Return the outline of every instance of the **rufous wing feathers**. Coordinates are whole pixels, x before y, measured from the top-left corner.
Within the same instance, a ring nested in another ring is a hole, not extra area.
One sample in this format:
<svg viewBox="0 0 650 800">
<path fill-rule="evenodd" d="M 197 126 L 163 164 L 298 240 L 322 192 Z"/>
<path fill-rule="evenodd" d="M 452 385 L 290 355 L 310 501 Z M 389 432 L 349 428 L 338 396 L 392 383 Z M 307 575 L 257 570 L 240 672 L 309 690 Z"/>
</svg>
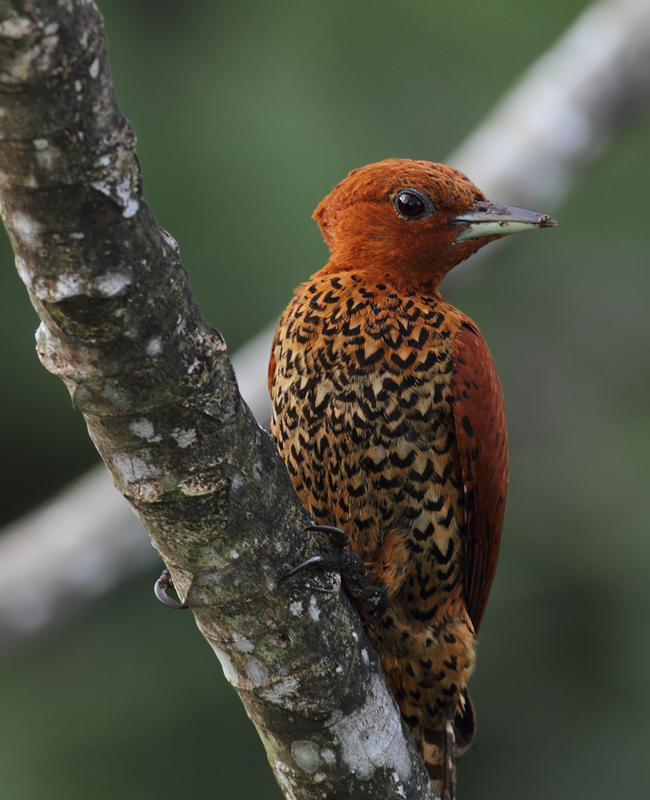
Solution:
<svg viewBox="0 0 650 800">
<path fill-rule="evenodd" d="M 465 495 L 466 526 L 465 531 L 465 600 L 468 613 L 477 632 L 480 625 L 496 568 L 503 520 L 508 479 L 508 451 L 504 409 L 501 388 L 494 363 L 485 341 L 476 327 L 467 319 L 462 325 L 454 341 L 453 369 L 454 415 L 457 442 L 460 456 Z"/>
</svg>

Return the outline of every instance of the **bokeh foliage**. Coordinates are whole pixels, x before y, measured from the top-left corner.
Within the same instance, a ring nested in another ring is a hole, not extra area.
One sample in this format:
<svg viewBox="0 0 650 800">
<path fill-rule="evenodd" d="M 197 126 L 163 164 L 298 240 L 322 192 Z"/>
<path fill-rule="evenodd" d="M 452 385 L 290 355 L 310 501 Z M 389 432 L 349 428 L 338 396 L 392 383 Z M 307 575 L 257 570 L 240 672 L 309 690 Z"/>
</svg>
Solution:
<svg viewBox="0 0 650 800">
<path fill-rule="evenodd" d="M 504 388 L 511 446 L 511 483 L 501 562 L 480 638 L 479 668 L 470 685 L 480 721 L 476 744 L 459 769 L 459 796 L 465 800 L 647 798 L 650 632 L 649 589 L 650 341 L 647 186 L 650 179 L 650 115 L 625 132 L 559 211 L 561 228 L 525 236 L 449 297 L 479 324 L 494 354 Z M 548 48 L 584 7 L 584 0 L 551 0 L 541 6 L 508 0 L 394 3 L 383 0 L 325 0 L 321 3 L 193 0 L 100 0 L 109 38 L 109 56 L 121 106 L 136 128 L 147 196 L 161 225 L 176 237 L 204 314 L 223 332 L 232 351 L 280 313 L 295 285 L 322 266 L 328 255 L 310 215 L 322 196 L 353 167 L 391 156 L 441 160 L 467 135 L 526 66 Z M 185 615 L 172 613 L 152 600 L 150 576 L 142 576 L 0 663 L 0 795 L 7 800 L 137 800 L 191 797 L 280 798 L 259 741 L 213 656 Z M 40 368 L 32 348 L 36 321 L 3 239 L 0 278 L 2 514 L 5 521 L 29 509 L 97 459 L 62 384 Z"/>
</svg>

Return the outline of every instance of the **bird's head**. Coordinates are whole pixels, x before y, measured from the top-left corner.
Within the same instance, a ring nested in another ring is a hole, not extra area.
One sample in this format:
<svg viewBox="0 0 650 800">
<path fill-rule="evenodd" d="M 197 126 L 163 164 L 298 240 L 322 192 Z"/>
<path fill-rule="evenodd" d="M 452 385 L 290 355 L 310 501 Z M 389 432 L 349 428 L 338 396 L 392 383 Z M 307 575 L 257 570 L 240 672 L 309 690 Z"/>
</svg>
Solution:
<svg viewBox="0 0 650 800">
<path fill-rule="evenodd" d="M 390 159 L 352 171 L 320 204 L 313 215 L 332 254 L 328 270 L 360 270 L 410 288 L 425 286 L 435 289 L 450 269 L 490 241 L 518 231 L 558 224 L 550 217 L 521 209 L 489 203 L 477 187 L 462 173 L 451 167 L 430 162 L 401 159 Z"/>
</svg>

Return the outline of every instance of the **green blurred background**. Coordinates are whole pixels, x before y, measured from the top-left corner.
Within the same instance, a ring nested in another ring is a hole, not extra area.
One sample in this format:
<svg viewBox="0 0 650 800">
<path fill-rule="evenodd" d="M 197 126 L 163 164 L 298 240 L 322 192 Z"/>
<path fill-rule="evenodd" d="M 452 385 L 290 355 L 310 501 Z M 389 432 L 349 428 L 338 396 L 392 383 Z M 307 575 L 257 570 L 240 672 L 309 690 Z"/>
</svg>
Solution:
<svg viewBox="0 0 650 800">
<path fill-rule="evenodd" d="M 511 447 L 511 482 L 500 566 L 481 633 L 478 671 L 470 683 L 479 722 L 476 743 L 459 768 L 460 800 L 609 799 L 650 797 L 649 581 L 650 349 L 648 205 L 650 114 L 627 129 L 559 211 L 561 228 L 522 237 L 449 297 L 479 324 L 496 359 L 505 394 Z M 474 127 L 527 66 L 547 49 L 585 7 L 583 0 L 549 0 L 542 5 L 511 0 L 394 3 L 383 0 L 301 0 L 218 2 L 207 0 L 100 0 L 109 39 L 109 56 L 120 105 L 137 130 L 146 194 L 160 224 L 176 237 L 200 307 L 235 349 L 280 313 L 296 284 L 326 263 L 326 248 L 310 215 L 321 198 L 352 168 L 390 156 L 442 160 Z M 82 611 L 76 618 L 11 653 L 0 662 L 0 797 L 4 800 L 165 800 L 177 797 L 280 799 L 262 746 L 209 648 L 186 615 L 172 613 L 152 598 L 153 574 L 141 575 Z M 32 508 L 98 460 L 79 415 L 73 412 L 65 387 L 40 366 L 32 348 L 36 320 L 3 238 L 0 277 L 2 516 L 5 522 Z"/>
</svg>

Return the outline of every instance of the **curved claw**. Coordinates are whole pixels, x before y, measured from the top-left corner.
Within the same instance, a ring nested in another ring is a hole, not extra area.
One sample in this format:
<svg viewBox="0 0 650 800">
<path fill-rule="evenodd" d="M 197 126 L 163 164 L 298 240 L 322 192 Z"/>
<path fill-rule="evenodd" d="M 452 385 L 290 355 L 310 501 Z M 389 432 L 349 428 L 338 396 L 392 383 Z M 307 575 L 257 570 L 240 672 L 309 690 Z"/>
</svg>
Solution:
<svg viewBox="0 0 650 800">
<path fill-rule="evenodd" d="M 317 564 L 323 562 L 323 557 L 320 555 L 316 555 L 306 560 L 292 569 L 281 577 L 279 580 L 280 583 L 286 579 L 296 574 L 304 569 Z"/>
<path fill-rule="evenodd" d="M 338 527 L 327 525 L 312 525 L 305 528 L 306 531 L 315 531 L 320 532 L 326 535 L 333 546 L 338 549 L 341 549 L 349 544 L 351 540 L 349 535 L 344 531 Z"/>
<path fill-rule="evenodd" d="M 364 624 L 364 628 L 383 616 L 387 609 L 389 604 L 387 592 L 385 588 L 370 583 L 367 570 L 360 556 L 352 550 L 346 547 L 341 547 L 337 552 L 316 555 L 304 561 L 292 569 L 280 578 L 279 583 L 305 569 L 311 567 L 318 567 L 323 570 L 330 570 L 339 572 L 345 588 L 351 596 L 374 606 L 374 610 Z M 340 534 L 344 533 L 335 527 L 334 531 Z M 315 530 L 321 530 L 323 526 L 318 526 Z"/>
<path fill-rule="evenodd" d="M 182 604 L 168 595 L 167 590 L 171 587 L 173 587 L 173 580 L 169 571 L 170 570 L 165 569 L 154 585 L 154 592 L 157 599 L 167 606 L 174 609 L 186 609 L 190 607 L 186 604 Z"/>
<path fill-rule="evenodd" d="M 339 534 L 344 532 L 339 528 L 334 526 L 314 524 L 315 525 L 310 525 L 305 528 L 306 531 L 317 531 L 329 534 Z"/>
</svg>

